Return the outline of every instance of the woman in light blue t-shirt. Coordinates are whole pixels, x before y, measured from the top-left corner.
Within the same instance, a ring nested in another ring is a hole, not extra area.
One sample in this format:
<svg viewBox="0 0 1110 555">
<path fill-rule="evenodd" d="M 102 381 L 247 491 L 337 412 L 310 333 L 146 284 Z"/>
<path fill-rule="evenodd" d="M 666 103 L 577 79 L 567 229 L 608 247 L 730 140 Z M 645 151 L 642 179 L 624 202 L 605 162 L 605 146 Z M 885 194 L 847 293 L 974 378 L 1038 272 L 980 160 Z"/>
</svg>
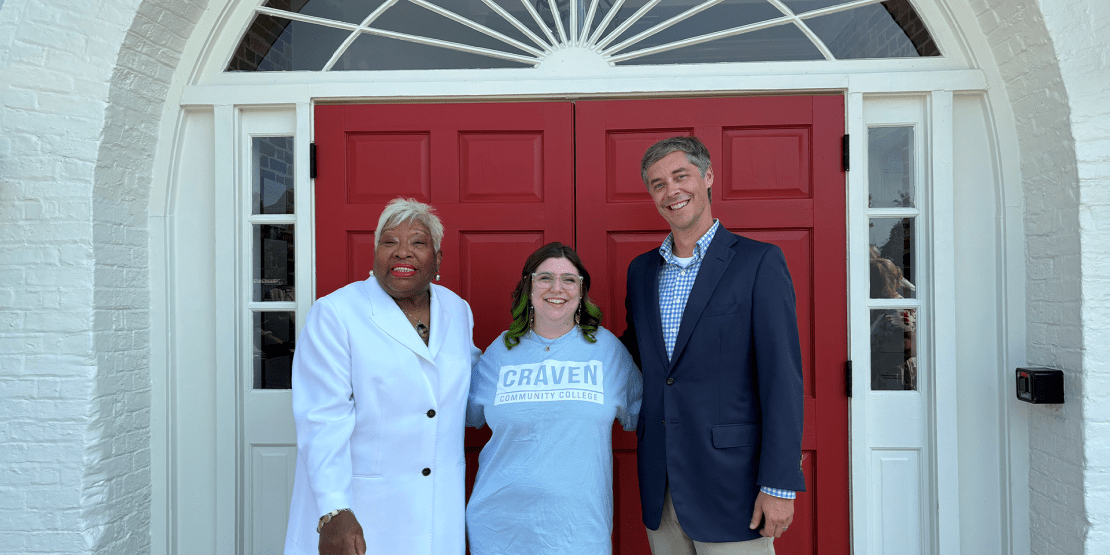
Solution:
<svg viewBox="0 0 1110 555">
<path fill-rule="evenodd" d="M 480 454 L 476 483 L 465 514 L 471 555 L 571 555 L 612 553 L 613 500 L 611 435 L 614 418 L 627 430 L 634 430 L 641 402 L 642 383 L 640 374 L 627 350 L 611 332 L 600 326 L 601 310 L 588 299 L 590 277 L 574 250 L 557 242 L 543 246 L 527 258 L 512 300 L 513 324 L 486 349 L 473 373 L 467 411 L 467 426 L 489 425 L 493 435 Z"/>
</svg>

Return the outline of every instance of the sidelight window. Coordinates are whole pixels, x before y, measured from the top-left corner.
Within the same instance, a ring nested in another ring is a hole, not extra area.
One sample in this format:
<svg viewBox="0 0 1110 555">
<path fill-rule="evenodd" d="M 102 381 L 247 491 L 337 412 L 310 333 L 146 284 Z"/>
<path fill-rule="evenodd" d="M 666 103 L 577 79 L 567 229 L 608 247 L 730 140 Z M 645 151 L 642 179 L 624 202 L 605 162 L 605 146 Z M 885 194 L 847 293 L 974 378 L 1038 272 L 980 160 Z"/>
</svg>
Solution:
<svg viewBox="0 0 1110 555">
<path fill-rule="evenodd" d="M 252 321 L 254 389 L 289 389 L 291 384 L 291 370 L 296 338 L 295 230 L 293 152 L 294 138 L 287 136 L 256 136 L 251 139 L 251 213 L 248 217 L 251 236 L 252 287 L 250 296 Z"/>
<path fill-rule="evenodd" d="M 919 270 L 916 258 L 918 250 L 917 221 L 919 214 L 916 183 L 915 126 L 883 126 L 868 128 L 868 209 L 870 282 L 871 390 L 918 390 L 918 329 L 919 307 L 917 288 Z"/>
</svg>

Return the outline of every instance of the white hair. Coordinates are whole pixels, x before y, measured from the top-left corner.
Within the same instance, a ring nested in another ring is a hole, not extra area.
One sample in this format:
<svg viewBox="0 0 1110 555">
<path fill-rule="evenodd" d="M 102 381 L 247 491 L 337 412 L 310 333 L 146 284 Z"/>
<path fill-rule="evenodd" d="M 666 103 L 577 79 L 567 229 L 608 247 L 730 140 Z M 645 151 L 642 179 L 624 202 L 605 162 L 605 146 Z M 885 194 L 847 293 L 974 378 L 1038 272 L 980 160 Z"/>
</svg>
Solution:
<svg viewBox="0 0 1110 555">
<path fill-rule="evenodd" d="M 402 223 L 411 222 L 417 222 L 426 226 L 432 238 L 434 250 L 439 251 L 444 232 L 444 228 L 440 220 L 435 214 L 435 208 L 411 198 L 403 198 L 399 197 L 389 202 L 381 214 L 375 234 L 375 248 L 377 247 L 384 232 Z"/>
</svg>

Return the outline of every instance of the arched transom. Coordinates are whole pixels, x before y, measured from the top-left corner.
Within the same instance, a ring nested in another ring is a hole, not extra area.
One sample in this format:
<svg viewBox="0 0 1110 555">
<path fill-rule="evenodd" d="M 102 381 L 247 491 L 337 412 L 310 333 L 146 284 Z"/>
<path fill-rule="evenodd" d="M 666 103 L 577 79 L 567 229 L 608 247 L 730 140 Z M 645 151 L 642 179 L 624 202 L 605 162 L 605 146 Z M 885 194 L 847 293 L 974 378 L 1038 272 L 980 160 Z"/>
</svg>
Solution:
<svg viewBox="0 0 1110 555">
<path fill-rule="evenodd" d="M 908 0 L 270 0 L 256 9 L 256 15 L 227 66 L 228 71 L 307 71 L 535 67 L 573 59 L 587 65 L 633 65 L 919 57 L 941 55 L 938 46 Z"/>
</svg>

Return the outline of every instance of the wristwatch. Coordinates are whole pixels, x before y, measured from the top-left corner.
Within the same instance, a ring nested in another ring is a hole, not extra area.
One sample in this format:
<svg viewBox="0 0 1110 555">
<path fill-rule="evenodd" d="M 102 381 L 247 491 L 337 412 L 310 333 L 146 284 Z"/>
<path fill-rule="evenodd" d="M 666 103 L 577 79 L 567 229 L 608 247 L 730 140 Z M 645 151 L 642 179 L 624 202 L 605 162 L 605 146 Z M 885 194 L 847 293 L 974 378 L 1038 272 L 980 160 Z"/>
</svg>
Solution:
<svg viewBox="0 0 1110 555">
<path fill-rule="evenodd" d="M 321 533 L 323 526 L 329 522 L 332 518 L 336 516 L 341 512 L 345 511 L 348 512 L 352 512 L 350 508 L 343 508 L 334 510 L 322 516 L 319 521 L 317 528 L 317 532 Z"/>
</svg>

